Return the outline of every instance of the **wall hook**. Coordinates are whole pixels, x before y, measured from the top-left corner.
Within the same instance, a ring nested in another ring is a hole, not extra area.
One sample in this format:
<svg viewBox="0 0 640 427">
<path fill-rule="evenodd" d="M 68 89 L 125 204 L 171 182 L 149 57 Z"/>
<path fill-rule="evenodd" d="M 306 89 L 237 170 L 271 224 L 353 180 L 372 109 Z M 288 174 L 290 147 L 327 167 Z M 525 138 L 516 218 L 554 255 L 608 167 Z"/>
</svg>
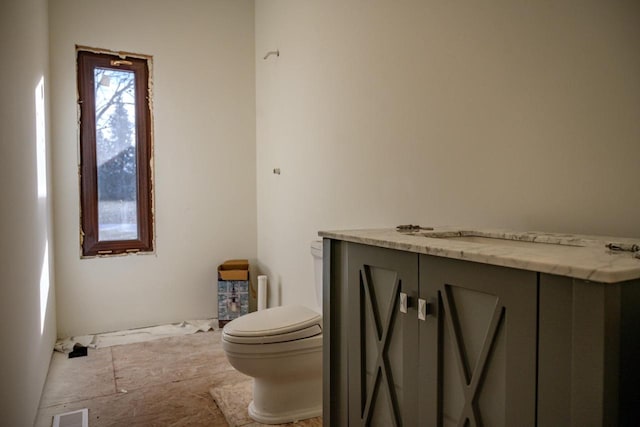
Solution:
<svg viewBox="0 0 640 427">
<path fill-rule="evenodd" d="M 262 58 L 266 60 L 269 56 L 274 55 L 278 56 L 279 58 L 279 48 L 278 50 L 266 52 L 268 53 Z"/>
</svg>

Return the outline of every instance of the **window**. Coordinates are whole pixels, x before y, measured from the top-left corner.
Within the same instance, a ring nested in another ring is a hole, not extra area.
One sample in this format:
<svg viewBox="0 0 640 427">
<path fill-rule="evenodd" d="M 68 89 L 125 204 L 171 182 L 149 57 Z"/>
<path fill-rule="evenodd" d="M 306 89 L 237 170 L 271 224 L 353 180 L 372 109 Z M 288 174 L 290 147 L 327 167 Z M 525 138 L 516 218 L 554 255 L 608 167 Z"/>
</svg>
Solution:
<svg viewBox="0 0 640 427">
<path fill-rule="evenodd" d="M 151 115 L 149 85 L 150 57 L 134 56 L 77 48 L 77 69 L 80 116 L 80 166 L 81 234 L 82 256 L 91 256 L 153 251 L 152 164 Z"/>
</svg>

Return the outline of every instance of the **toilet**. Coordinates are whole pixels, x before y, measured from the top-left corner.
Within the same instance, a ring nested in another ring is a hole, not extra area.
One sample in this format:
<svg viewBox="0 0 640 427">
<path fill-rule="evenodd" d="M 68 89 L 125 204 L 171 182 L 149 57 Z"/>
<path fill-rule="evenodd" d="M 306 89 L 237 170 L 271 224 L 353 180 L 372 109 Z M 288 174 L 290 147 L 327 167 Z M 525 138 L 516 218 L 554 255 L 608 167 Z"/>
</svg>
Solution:
<svg viewBox="0 0 640 427">
<path fill-rule="evenodd" d="M 322 415 L 322 316 L 321 312 L 322 298 L 322 241 L 313 241 L 311 245 L 311 252 L 314 258 L 316 297 L 319 307 L 315 310 L 299 305 L 275 307 L 247 314 L 224 325 L 222 336 L 222 346 L 228 360 L 235 369 L 253 378 L 253 399 L 248 408 L 249 416 L 257 422 L 267 424 L 279 424 L 297 421 Z"/>
</svg>

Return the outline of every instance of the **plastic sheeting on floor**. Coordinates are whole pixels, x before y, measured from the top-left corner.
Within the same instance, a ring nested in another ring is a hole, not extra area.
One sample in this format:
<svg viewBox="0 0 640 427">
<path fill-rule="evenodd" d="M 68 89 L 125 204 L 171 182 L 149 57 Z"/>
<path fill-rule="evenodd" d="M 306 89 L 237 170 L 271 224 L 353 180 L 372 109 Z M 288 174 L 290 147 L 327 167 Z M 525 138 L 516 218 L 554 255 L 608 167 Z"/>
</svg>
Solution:
<svg viewBox="0 0 640 427">
<path fill-rule="evenodd" d="M 77 336 L 61 339 L 56 342 L 54 350 L 64 353 L 70 353 L 73 349 L 74 345 L 78 344 L 85 347 L 94 348 L 100 348 L 126 344 L 153 340 L 167 337 L 192 334 L 200 331 L 205 332 L 210 330 L 214 330 L 217 323 L 217 319 L 209 319 L 207 320 L 192 320 L 186 321 L 176 324 L 170 324 L 144 328 L 90 335 Z"/>
</svg>

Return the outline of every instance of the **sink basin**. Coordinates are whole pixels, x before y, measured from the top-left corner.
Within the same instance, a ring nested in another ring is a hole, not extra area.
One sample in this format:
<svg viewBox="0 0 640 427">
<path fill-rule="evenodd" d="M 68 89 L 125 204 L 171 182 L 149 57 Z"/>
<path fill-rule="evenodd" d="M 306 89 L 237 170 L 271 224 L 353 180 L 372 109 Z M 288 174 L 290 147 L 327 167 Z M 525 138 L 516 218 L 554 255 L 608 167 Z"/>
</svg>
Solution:
<svg viewBox="0 0 640 427">
<path fill-rule="evenodd" d="M 531 232 L 513 232 L 497 230 L 493 231 L 467 231 L 458 230 L 454 231 L 431 231 L 419 233 L 424 237 L 435 238 L 453 241 L 493 245 L 528 248 L 526 247 L 555 246 L 583 247 L 602 243 L 578 238 L 575 235 Z"/>
<path fill-rule="evenodd" d="M 520 247 L 526 248 L 533 245 L 540 246 L 565 246 L 582 247 L 584 246 L 574 243 L 564 242 L 560 241 L 552 242 L 537 241 L 513 239 L 498 237 L 491 237 L 471 235 L 462 236 L 440 237 L 447 240 L 465 242 L 483 244 L 490 244 L 503 246 Z"/>
</svg>

